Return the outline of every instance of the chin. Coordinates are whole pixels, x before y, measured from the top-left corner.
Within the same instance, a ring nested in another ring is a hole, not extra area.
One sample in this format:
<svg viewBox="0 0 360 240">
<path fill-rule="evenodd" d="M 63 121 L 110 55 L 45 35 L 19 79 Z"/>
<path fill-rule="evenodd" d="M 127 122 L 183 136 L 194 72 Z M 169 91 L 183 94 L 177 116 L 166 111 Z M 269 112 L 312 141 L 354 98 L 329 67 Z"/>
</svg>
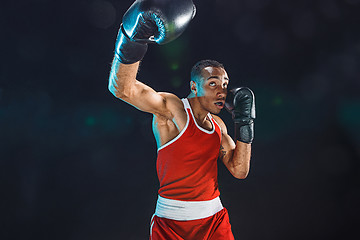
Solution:
<svg viewBox="0 0 360 240">
<path fill-rule="evenodd" d="M 221 109 L 215 109 L 217 110 L 208 111 L 212 114 L 219 114 L 221 111 Z"/>
</svg>

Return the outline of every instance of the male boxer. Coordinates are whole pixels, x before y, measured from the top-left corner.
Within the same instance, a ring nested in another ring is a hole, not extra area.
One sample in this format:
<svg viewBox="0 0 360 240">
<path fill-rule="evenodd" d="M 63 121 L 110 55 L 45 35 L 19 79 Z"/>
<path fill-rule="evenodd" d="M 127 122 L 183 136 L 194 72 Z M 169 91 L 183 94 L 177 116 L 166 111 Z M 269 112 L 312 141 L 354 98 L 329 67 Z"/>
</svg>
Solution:
<svg viewBox="0 0 360 240">
<path fill-rule="evenodd" d="M 183 32 L 195 13 L 195 9 L 191 0 L 136 0 L 125 14 L 117 38 L 114 58 L 109 79 L 109 90 L 115 96 L 142 111 L 153 114 L 153 130 L 158 149 L 157 169 L 160 186 L 156 209 L 150 225 L 150 239 L 155 240 L 199 240 L 204 239 L 229 240 L 234 239 L 227 211 L 221 204 L 217 178 L 217 159 L 221 159 L 227 168 L 234 177 L 242 179 L 248 175 L 250 163 L 251 145 L 253 138 L 253 122 L 255 115 L 254 95 L 249 88 L 240 88 L 229 91 L 228 102 L 225 102 L 229 80 L 227 73 L 223 65 L 213 60 L 203 60 L 194 65 L 191 72 L 190 87 L 190 93 L 187 98 L 180 99 L 174 94 L 155 91 L 151 88 L 136 79 L 139 64 L 146 52 L 148 44 L 152 42 L 163 44 L 175 39 Z M 228 134 L 226 126 L 217 115 L 225 105 L 232 113 L 235 124 L 236 144 Z"/>
</svg>

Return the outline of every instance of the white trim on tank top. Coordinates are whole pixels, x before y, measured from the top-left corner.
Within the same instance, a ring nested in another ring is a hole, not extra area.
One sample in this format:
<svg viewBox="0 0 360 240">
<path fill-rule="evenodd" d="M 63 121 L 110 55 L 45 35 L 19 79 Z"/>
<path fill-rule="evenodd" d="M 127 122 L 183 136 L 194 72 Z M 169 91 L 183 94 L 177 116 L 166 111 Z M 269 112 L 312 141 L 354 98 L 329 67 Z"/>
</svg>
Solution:
<svg viewBox="0 0 360 240">
<path fill-rule="evenodd" d="M 203 128 L 198 125 L 194 116 L 193 113 L 192 109 L 189 102 L 187 98 L 185 99 L 184 99 L 187 105 L 187 106 L 190 110 L 192 117 L 193 121 L 194 119 L 195 124 L 199 130 L 200 130 L 208 134 L 210 134 L 214 133 L 215 129 L 215 127 L 212 121 L 211 120 L 212 118 L 210 113 L 207 114 L 208 117 L 210 121 L 212 126 L 212 130 L 207 130 Z"/>
<path fill-rule="evenodd" d="M 207 116 L 209 117 L 212 126 L 212 130 L 209 131 L 209 130 L 204 129 L 198 125 L 194 116 L 189 102 L 187 98 L 182 98 L 184 99 L 181 99 L 184 105 L 187 117 L 187 121 L 184 128 L 182 130 L 177 136 L 168 142 L 158 148 L 157 151 L 158 151 L 168 146 L 174 142 L 181 137 L 187 128 L 189 124 L 190 120 L 190 117 L 188 113 L 187 108 L 189 108 L 194 122 L 198 129 L 208 134 L 210 134 L 214 133 L 215 129 L 215 126 L 212 121 L 212 117 L 210 113 L 209 112 Z"/>
<path fill-rule="evenodd" d="M 187 128 L 189 124 L 190 119 L 188 113 L 186 109 L 186 105 L 184 99 L 181 99 L 185 107 L 185 109 L 187 117 L 187 121 L 184 128 L 182 130 L 177 136 L 168 142 L 158 148 L 157 151 L 158 151 L 166 147 L 174 142 L 181 137 Z"/>
</svg>

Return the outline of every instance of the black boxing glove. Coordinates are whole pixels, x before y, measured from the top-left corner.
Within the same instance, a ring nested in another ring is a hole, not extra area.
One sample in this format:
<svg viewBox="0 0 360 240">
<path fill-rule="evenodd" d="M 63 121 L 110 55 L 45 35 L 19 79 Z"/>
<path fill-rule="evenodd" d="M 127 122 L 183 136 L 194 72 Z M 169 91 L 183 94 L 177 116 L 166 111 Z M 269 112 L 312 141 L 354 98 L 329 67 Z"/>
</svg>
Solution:
<svg viewBox="0 0 360 240">
<path fill-rule="evenodd" d="M 144 56 L 147 50 L 147 44 L 150 43 L 165 44 L 177 38 L 186 28 L 190 21 L 195 15 L 195 6 L 191 0 L 136 0 L 123 16 L 123 22 L 120 27 L 115 46 L 115 56 L 121 63 L 128 64 L 134 63 L 141 60 Z"/>
<path fill-rule="evenodd" d="M 235 139 L 242 142 L 247 143 L 252 143 L 254 136 L 254 130 L 255 108 L 255 99 L 254 94 L 249 88 L 245 87 L 239 87 L 241 88 L 236 88 L 229 91 L 226 100 L 225 104 L 225 108 L 231 113 L 235 124 Z"/>
</svg>

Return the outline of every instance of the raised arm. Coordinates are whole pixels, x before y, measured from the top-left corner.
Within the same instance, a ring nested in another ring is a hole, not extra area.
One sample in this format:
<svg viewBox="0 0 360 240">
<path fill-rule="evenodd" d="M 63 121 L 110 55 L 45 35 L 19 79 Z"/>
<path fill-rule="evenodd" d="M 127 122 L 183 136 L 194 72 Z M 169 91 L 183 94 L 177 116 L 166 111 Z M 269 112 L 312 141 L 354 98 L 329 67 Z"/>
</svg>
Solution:
<svg viewBox="0 0 360 240">
<path fill-rule="evenodd" d="M 123 22 L 120 27 L 115 46 L 115 56 L 112 65 L 109 80 L 109 89 L 112 94 L 139 109 L 146 112 L 164 115 L 168 114 L 166 107 L 166 99 L 161 95 L 148 86 L 136 80 L 139 64 L 147 51 L 148 43 L 154 43 L 163 44 L 171 41 L 178 37 L 185 29 L 188 24 L 195 14 L 195 9 L 191 0 L 136 0 L 123 16 Z"/>
<path fill-rule="evenodd" d="M 142 111 L 151 113 L 157 115 L 168 115 L 169 113 L 166 107 L 166 101 L 164 97 L 145 84 L 137 80 L 136 81 L 136 77 L 139 65 L 139 62 L 131 64 L 123 64 L 119 62 L 117 58 L 114 58 L 110 75 L 109 80 L 109 91 L 116 97 L 130 104 L 138 109 Z"/>
</svg>

